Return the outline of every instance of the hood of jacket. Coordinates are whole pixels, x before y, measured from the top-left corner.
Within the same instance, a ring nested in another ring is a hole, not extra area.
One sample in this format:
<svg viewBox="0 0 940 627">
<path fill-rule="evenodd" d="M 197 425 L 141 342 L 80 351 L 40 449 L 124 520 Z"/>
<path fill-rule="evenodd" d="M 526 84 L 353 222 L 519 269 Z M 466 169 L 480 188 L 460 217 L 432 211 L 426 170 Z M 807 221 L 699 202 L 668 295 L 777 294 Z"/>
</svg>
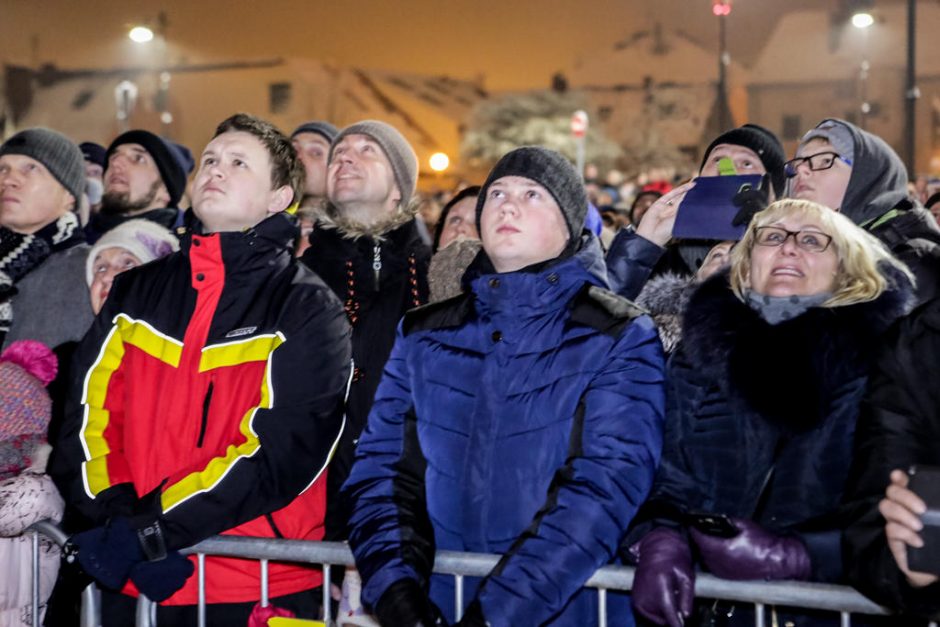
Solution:
<svg viewBox="0 0 940 627">
<path fill-rule="evenodd" d="M 844 383 L 866 373 L 878 344 L 877 339 L 894 321 L 907 312 L 913 297 L 913 288 L 906 276 L 890 266 L 883 266 L 889 287 L 875 300 L 842 307 L 815 307 L 788 321 L 772 326 L 731 291 L 727 271 L 719 273 L 703 283 L 691 296 L 683 322 L 683 338 L 679 350 L 692 369 L 713 381 L 723 382 L 733 392 L 741 395 L 753 409 L 772 420 L 795 430 L 807 429 L 826 416 L 830 401 Z"/>
<path fill-rule="evenodd" d="M 881 138 L 865 131 L 850 123 L 839 119 L 827 119 L 819 123 L 833 122 L 843 126 L 851 134 L 854 144 L 854 159 L 846 193 L 841 206 L 841 212 L 858 225 L 864 225 L 871 222 L 897 206 L 907 198 L 907 185 L 908 177 L 905 165 L 893 149 Z"/>
<path fill-rule="evenodd" d="M 316 223 L 314 233 L 317 229 L 336 230 L 345 238 L 354 240 L 363 237 L 368 237 L 381 242 L 388 233 L 392 232 L 414 219 L 417 214 L 419 203 L 413 200 L 407 206 L 399 208 L 391 212 L 375 223 L 370 225 L 366 225 L 345 216 L 331 203 L 326 203 L 318 210 L 311 212 L 315 217 Z"/>
</svg>

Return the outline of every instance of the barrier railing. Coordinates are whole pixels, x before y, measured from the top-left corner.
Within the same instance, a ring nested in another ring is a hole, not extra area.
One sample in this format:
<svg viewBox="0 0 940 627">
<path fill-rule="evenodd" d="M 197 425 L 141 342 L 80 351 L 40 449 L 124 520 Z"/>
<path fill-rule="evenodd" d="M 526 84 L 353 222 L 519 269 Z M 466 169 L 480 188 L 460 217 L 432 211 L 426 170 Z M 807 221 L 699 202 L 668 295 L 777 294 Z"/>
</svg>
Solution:
<svg viewBox="0 0 940 627">
<path fill-rule="evenodd" d="M 729 581 L 706 574 L 698 574 L 695 585 L 695 597 L 750 604 L 755 607 L 755 627 L 764 627 L 768 607 L 772 606 L 832 612 L 839 615 L 842 627 L 851 627 L 851 615 L 889 615 L 890 611 L 866 598 L 852 588 L 837 585 L 799 582 Z M 344 543 L 252 538 L 216 535 L 184 551 L 197 556 L 198 600 L 198 627 L 206 626 L 205 601 L 206 597 L 204 569 L 206 555 L 259 560 L 260 600 L 263 606 L 269 604 L 267 570 L 271 561 L 322 565 L 325 583 L 330 581 L 331 566 L 349 566 L 354 564 L 352 553 Z M 453 576 L 455 580 L 455 604 L 458 613 L 454 620 L 459 620 L 464 601 L 464 577 L 485 577 L 499 561 L 499 555 L 440 551 L 435 556 L 434 573 Z M 603 627 L 608 624 L 606 597 L 608 591 L 629 591 L 633 586 L 634 568 L 621 566 L 605 566 L 597 571 L 585 585 L 598 591 L 598 624 Z M 83 595 L 82 627 L 97 627 L 97 600 L 90 585 Z M 155 605 L 141 596 L 137 614 L 137 627 L 153 627 L 156 623 Z M 42 522 L 30 527 L 61 544 L 66 540 L 64 535 L 54 524 Z M 39 543 L 36 535 L 34 541 L 34 591 L 38 590 L 38 575 Z M 328 585 L 324 585 L 322 602 L 325 616 L 330 617 L 332 602 Z M 38 617 L 38 595 L 34 594 L 34 617 Z M 937 627 L 937 623 L 930 623 L 929 627 Z"/>
</svg>

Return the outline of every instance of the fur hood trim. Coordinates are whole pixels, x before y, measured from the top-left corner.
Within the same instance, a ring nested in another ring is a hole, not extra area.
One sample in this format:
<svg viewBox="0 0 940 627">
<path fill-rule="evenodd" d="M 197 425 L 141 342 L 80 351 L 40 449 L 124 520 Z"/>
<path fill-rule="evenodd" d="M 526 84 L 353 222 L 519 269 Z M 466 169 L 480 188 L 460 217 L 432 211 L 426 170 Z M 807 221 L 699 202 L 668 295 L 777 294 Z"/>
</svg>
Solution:
<svg viewBox="0 0 940 627">
<path fill-rule="evenodd" d="M 731 392 L 742 395 L 753 408 L 769 418 L 797 428 L 809 427 L 826 415 L 831 400 L 844 384 L 867 373 L 880 335 L 898 318 L 908 312 L 914 289 L 906 277 L 892 268 L 884 266 L 889 288 L 875 300 L 842 307 L 816 307 L 791 320 L 772 326 L 731 292 L 727 270 L 704 282 L 691 296 L 685 315 L 681 350 L 692 368 L 710 379 L 729 386 Z"/>
<path fill-rule="evenodd" d="M 320 209 L 315 211 L 316 228 L 329 229 L 336 229 L 345 238 L 354 240 L 363 237 L 370 237 L 378 241 L 384 241 L 386 234 L 414 219 L 417 214 L 419 206 L 417 199 L 412 199 L 406 207 L 398 209 L 373 225 L 366 226 L 359 222 L 347 218 L 339 213 L 338 209 L 331 203 L 327 203 Z"/>
</svg>

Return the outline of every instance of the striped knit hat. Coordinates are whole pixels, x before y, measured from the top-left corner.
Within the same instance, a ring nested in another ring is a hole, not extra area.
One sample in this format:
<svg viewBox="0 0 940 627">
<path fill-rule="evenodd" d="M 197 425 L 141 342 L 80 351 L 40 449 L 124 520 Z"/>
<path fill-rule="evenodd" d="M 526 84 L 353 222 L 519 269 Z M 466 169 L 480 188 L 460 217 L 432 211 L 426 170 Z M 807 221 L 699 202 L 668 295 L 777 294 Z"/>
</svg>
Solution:
<svg viewBox="0 0 940 627">
<path fill-rule="evenodd" d="M 5 479 L 21 472 L 30 466 L 37 448 L 46 442 L 51 413 L 51 400 L 45 386 L 56 377 L 57 361 L 55 354 L 42 343 L 31 340 L 21 340 L 10 344 L 0 356 L 0 454 L 0 479 Z"/>
</svg>

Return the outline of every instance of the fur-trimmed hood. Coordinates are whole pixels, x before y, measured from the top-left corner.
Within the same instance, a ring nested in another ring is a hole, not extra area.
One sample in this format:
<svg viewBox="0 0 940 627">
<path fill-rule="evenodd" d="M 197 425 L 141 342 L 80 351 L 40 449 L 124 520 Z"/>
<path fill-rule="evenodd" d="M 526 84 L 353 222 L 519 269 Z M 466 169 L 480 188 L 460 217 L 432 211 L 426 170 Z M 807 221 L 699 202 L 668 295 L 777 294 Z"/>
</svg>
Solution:
<svg viewBox="0 0 940 627">
<path fill-rule="evenodd" d="M 889 288 L 876 300 L 843 307 L 816 307 L 791 320 L 772 326 L 731 291 L 726 270 L 703 283 L 690 298 L 683 323 L 683 339 L 680 350 L 691 368 L 711 380 L 725 383 L 731 392 L 740 395 L 758 412 L 774 421 L 799 429 L 815 424 L 826 415 L 831 400 L 840 390 L 840 385 L 867 372 L 880 335 L 897 319 L 906 313 L 912 300 L 913 290 L 908 278 L 890 266 L 884 266 Z"/>
<path fill-rule="evenodd" d="M 682 336 L 682 315 L 696 286 L 693 276 L 667 272 L 649 280 L 643 288 L 636 300 L 637 305 L 647 310 L 655 321 L 665 352 L 669 354 L 674 351 Z"/>
<path fill-rule="evenodd" d="M 364 236 L 380 241 L 384 240 L 386 234 L 414 219 L 417 214 L 419 204 L 415 198 L 407 206 L 398 208 L 373 225 L 366 225 L 342 215 L 334 205 L 328 202 L 321 208 L 311 212 L 315 217 L 317 229 L 336 229 L 346 238 L 354 240 Z"/>
</svg>

